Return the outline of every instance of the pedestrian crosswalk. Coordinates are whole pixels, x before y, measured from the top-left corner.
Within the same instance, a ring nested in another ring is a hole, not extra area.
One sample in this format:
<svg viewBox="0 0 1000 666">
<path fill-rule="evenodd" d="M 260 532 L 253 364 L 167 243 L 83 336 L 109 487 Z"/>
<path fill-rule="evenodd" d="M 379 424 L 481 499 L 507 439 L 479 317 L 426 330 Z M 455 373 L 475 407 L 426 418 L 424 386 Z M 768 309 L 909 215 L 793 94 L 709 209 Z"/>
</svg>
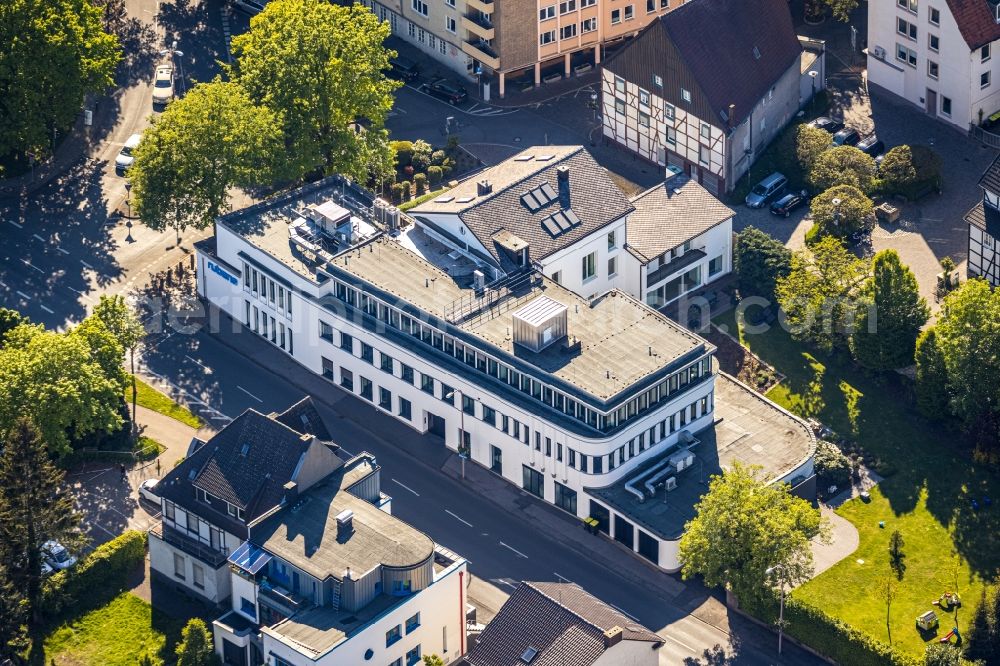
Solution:
<svg viewBox="0 0 1000 666">
<path fill-rule="evenodd" d="M 483 116 L 497 116 L 510 114 L 515 112 L 517 109 L 507 109 L 495 107 L 486 104 L 477 103 L 468 108 L 463 110 L 470 115 Z"/>
</svg>

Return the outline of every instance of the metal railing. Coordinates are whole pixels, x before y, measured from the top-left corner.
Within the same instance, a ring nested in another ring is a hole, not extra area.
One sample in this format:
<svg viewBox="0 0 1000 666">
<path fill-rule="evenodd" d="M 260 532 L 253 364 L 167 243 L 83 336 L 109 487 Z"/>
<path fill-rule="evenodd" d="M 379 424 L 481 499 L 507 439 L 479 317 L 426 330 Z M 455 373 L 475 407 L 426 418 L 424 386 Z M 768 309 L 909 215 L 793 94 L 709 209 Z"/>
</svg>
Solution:
<svg viewBox="0 0 1000 666">
<path fill-rule="evenodd" d="M 983 128 L 974 124 L 970 124 L 970 128 L 969 135 L 976 140 L 995 149 L 1000 149 L 1000 134 L 990 132 Z"/>
<path fill-rule="evenodd" d="M 159 523 L 149 529 L 149 534 L 182 551 L 198 559 L 214 568 L 222 566 L 227 561 L 228 553 L 211 547 L 193 539 L 174 529 Z"/>
</svg>

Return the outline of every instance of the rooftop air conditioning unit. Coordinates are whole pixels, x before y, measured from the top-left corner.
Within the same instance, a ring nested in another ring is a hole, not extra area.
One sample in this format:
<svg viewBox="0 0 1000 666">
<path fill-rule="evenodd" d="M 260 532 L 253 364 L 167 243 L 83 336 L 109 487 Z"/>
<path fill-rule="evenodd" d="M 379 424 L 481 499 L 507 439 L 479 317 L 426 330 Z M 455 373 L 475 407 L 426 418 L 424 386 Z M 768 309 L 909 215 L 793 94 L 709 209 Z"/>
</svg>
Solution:
<svg viewBox="0 0 1000 666">
<path fill-rule="evenodd" d="M 675 490 L 677 487 L 677 482 L 676 477 L 671 477 L 667 478 L 664 485 L 666 490 L 669 491 Z"/>
<path fill-rule="evenodd" d="M 473 273 L 473 287 L 477 292 L 482 290 L 485 288 L 486 282 L 485 274 L 480 270 L 476 269 Z"/>
<path fill-rule="evenodd" d="M 886 56 L 886 52 L 883 46 L 874 46 L 872 50 L 873 56 L 878 59 L 884 60 Z"/>
</svg>

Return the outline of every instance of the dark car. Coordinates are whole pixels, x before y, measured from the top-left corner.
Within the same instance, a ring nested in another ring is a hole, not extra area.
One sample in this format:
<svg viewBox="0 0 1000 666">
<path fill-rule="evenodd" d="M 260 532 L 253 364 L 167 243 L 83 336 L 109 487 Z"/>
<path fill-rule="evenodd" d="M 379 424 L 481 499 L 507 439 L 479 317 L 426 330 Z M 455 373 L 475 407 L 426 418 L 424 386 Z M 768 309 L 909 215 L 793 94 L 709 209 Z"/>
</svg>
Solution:
<svg viewBox="0 0 1000 666">
<path fill-rule="evenodd" d="M 398 56 L 389 60 L 391 67 L 388 74 L 392 78 L 406 82 L 412 82 L 419 76 L 419 68 L 415 62 L 402 56 Z"/>
<path fill-rule="evenodd" d="M 852 128 L 846 127 L 834 133 L 832 140 L 832 146 L 855 146 L 861 139 L 859 132 Z"/>
<path fill-rule="evenodd" d="M 789 193 L 774 201 L 770 207 L 770 212 L 775 215 L 779 215 L 787 218 L 793 210 L 808 202 L 808 197 L 805 191 L 796 193 Z"/>
<path fill-rule="evenodd" d="M 466 100 L 468 96 L 464 88 L 450 83 L 444 79 L 440 79 L 432 82 L 426 86 L 426 91 L 433 96 L 448 102 L 454 106 Z"/>
<path fill-rule="evenodd" d="M 856 147 L 873 158 L 876 158 L 885 153 L 885 145 L 883 141 L 879 140 L 875 134 L 869 135 L 856 144 Z"/>
<path fill-rule="evenodd" d="M 829 132 L 832 134 L 837 132 L 844 128 L 844 123 L 829 117 L 821 116 L 808 123 L 809 125 Z"/>
</svg>

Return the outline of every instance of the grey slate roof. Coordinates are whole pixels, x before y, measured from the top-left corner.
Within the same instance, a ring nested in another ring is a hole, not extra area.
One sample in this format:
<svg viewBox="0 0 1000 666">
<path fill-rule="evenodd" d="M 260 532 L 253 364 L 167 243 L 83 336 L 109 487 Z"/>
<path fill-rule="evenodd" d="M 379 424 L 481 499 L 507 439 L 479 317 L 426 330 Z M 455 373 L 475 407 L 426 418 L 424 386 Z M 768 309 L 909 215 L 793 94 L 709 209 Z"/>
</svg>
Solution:
<svg viewBox="0 0 1000 666">
<path fill-rule="evenodd" d="M 998 156 L 990 165 L 983 174 L 978 183 L 984 189 L 992 193 L 1000 195 L 1000 156 Z"/>
<path fill-rule="evenodd" d="M 629 218 L 626 241 L 631 252 L 645 263 L 673 248 L 677 247 L 733 217 L 735 213 L 699 184 L 684 175 L 678 175 L 639 194 L 631 202 L 635 209 Z"/>
<path fill-rule="evenodd" d="M 409 214 L 418 219 L 431 214 L 456 214 L 504 269 L 513 268 L 500 248 L 511 234 L 530 244 L 530 255 L 533 260 L 538 260 L 570 245 L 631 211 L 632 207 L 626 196 L 611 179 L 606 169 L 600 166 L 582 146 L 544 146 L 530 148 L 460 184 L 445 194 L 442 198 L 453 197 L 451 201 L 441 202 L 439 197 L 410 210 Z M 569 200 L 555 199 L 533 212 L 520 200 L 524 194 L 546 184 L 558 194 L 557 168 L 561 166 L 569 167 Z M 544 219 L 560 210 L 572 210 L 580 220 L 580 224 L 554 237 L 543 226 Z M 477 196 L 477 183 L 487 179 L 493 186 L 492 194 Z M 462 201 L 472 196 L 472 201 Z"/>
<path fill-rule="evenodd" d="M 313 435 L 319 439 L 326 442 L 332 441 L 332 437 L 310 396 L 307 396 L 275 417 L 278 422 L 282 423 L 297 432 Z"/>
<path fill-rule="evenodd" d="M 537 655 L 531 662 L 531 666 L 590 666 L 605 652 L 604 632 L 616 626 L 623 629 L 622 640 L 651 642 L 650 649 L 658 648 L 663 638 L 620 613 L 573 583 L 522 582 L 482 633 L 479 642 L 465 658 L 471 666 L 510 666 L 522 663 L 521 656 L 529 647 L 537 650 Z"/>
<path fill-rule="evenodd" d="M 981 200 L 966 214 L 964 218 L 967 223 L 974 225 L 990 234 L 994 238 L 1000 238 L 1000 212 L 993 208 L 985 205 Z"/>
</svg>

